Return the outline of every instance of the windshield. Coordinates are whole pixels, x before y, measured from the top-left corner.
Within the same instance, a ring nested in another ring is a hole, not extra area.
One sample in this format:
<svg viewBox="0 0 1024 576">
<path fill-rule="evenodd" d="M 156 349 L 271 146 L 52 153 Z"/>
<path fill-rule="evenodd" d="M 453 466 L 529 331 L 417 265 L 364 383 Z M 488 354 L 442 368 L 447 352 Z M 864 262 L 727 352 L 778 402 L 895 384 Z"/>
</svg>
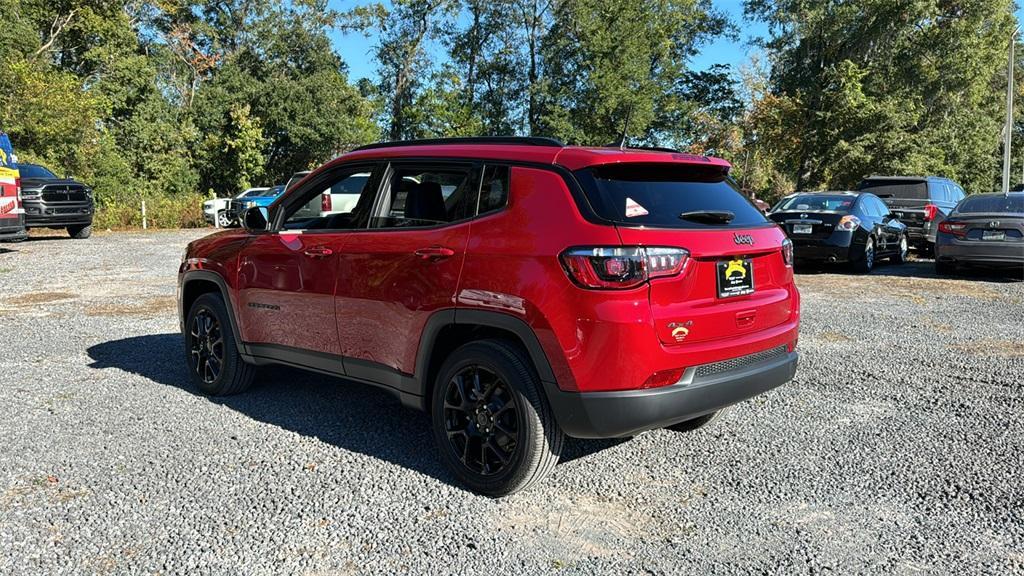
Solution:
<svg viewBox="0 0 1024 576">
<path fill-rule="evenodd" d="M 1024 213 L 1024 194 L 1012 194 L 1007 196 L 999 195 L 990 195 L 969 197 L 962 201 L 955 211 L 960 214 L 975 213 Z"/>
<path fill-rule="evenodd" d="M 56 175 L 51 172 L 47 169 L 41 166 L 32 164 L 19 164 L 18 168 L 21 178 L 57 178 Z"/>
<path fill-rule="evenodd" d="M 257 191 L 250 196 L 254 197 L 275 197 L 280 194 L 283 189 L 283 186 L 276 186 L 265 190 Z"/>
<path fill-rule="evenodd" d="M 851 210 L 856 200 L 853 196 L 830 194 L 803 194 L 782 199 L 774 211 L 801 211 L 824 212 L 847 212 Z"/>
<path fill-rule="evenodd" d="M 858 189 L 862 191 L 870 192 L 881 198 L 913 199 L 918 200 L 926 200 L 929 198 L 927 185 L 926 181 L 900 180 L 874 180 L 864 180 Z"/>
<path fill-rule="evenodd" d="M 727 175 L 720 170 L 685 164 L 666 164 L 621 164 L 601 166 L 580 171 L 577 176 L 590 203 L 601 218 L 620 224 L 651 226 L 665 228 L 719 228 L 733 226 L 755 226 L 767 223 L 766 218 L 748 199 L 739 192 Z M 701 218 L 703 213 L 727 214 L 724 218 Z"/>
</svg>

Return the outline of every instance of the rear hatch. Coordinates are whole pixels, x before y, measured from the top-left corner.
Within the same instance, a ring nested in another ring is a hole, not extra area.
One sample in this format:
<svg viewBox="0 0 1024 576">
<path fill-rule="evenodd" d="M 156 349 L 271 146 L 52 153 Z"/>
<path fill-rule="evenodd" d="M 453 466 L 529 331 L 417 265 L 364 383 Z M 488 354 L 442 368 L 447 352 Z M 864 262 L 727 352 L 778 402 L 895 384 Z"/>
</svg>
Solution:
<svg viewBox="0 0 1024 576">
<path fill-rule="evenodd" d="M 620 164 L 600 166 L 580 171 L 577 176 L 591 205 L 600 217 L 615 223 L 624 246 L 684 248 L 690 254 L 681 275 L 650 279 L 649 299 L 659 338 L 665 345 L 682 345 L 730 338 L 775 327 L 789 320 L 794 311 L 795 303 L 792 270 L 785 264 L 783 252 L 784 233 L 774 225 L 745 197 L 738 191 L 721 168 L 668 163 L 664 164 Z"/>
<path fill-rule="evenodd" d="M 889 207 L 891 211 L 902 223 L 912 228 L 923 228 L 926 223 L 926 206 L 930 204 L 927 181 L 923 179 L 886 179 L 872 178 L 863 181 L 859 187 L 860 191 L 872 193 L 879 197 Z"/>
</svg>

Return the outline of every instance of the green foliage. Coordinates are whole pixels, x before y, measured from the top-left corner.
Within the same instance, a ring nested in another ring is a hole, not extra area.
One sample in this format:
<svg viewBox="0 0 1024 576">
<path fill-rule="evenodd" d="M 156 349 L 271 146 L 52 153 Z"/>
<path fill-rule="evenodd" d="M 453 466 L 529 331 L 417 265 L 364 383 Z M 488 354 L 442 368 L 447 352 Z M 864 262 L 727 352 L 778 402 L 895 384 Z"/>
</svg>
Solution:
<svg viewBox="0 0 1024 576">
<path fill-rule="evenodd" d="M 1014 22 L 1011 0 L 975 0 L 967 3 L 924 0 L 851 0 L 811 3 L 800 0 L 747 0 L 747 13 L 771 24 L 772 36 L 766 46 L 773 62 L 769 94 L 755 107 L 771 128 L 758 137 L 755 148 L 768 146 L 787 160 L 772 164 L 791 178 L 796 188 L 850 188 L 863 176 L 874 173 L 946 175 L 961 182 L 969 192 L 991 191 L 998 171 L 1006 53 Z"/>
<path fill-rule="evenodd" d="M 691 71 L 690 59 L 714 38 L 735 33 L 733 26 L 708 0 L 413 0 L 365 1 L 340 12 L 325 0 L 5 0 L 0 7 L 0 128 L 9 133 L 20 156 L 89 182 L 97 193 L 99 226 L 122 227 L 140 225 L 139 203 L 145 198 L 153 225 L 199 225 L 200 195 L 229 195 L 251 185 L 272 185 L 369 140 L 476 135 L 543 135 L 596 146 L 619 140 L 628 116 L 627 143 L 670 146 L 729 158 L 741 187 L 770 199 L 798 188 L 850 188 L 867 173 L 930 173 L 956 178 L 970 191 L 991 191 L 999 175 L 1006 44 L 1014 23 L 1012 0 L 937 1 L 933 0 L 745 0 L 747 16 L 768 23 L 771 35 L 763 44 L 770 66 L 753 63 L 739 74 L 723 66 Z M 376 78 L 350 83 L 345 62 L 332 48 L 329 33 L 375 32 Z M 1024 163 L 1024 146 L 1018 146 L 1014 164 Z"/>
<path fill-rule="evenodd" d="M 0 128 L 9 133 L 21 159 L 40 161 L 59 173 L 73 174 L 95 188 L 101 223 L 122 227 L 140 223 L 139 204 L 146 197 L 155 226 L 175 222 L 184 226 L 201 221 L 201 213 L 184 209 L 200 190 L 230 196 L 249 185 L 280 183 L 294 171 L 315 166 L 337 154 L 376 137 L 370 101 L 346 80 L 345 65 L 330 46 L 329 27 L 345 28 L 345 15 L 327 9 L 321 1 L 175 0 L 148 2 L 93 0 L 8 0 L 0 8 Z M 352 17 L 367 18 L 368 11 L 355 10 Z"/>
</svg>

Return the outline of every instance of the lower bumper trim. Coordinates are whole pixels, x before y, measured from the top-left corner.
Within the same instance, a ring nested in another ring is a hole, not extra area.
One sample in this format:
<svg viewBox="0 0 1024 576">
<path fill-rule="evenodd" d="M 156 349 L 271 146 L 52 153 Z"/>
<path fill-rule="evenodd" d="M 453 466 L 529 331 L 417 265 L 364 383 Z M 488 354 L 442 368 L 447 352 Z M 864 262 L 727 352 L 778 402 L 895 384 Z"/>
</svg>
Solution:
<svg viewBox="0 0 1024 576">
<path fill-rule="evenodd" d="M 662 388 L 642 390 L 585 393 L 548 390 L 549 400 L 558 423 L 566 434 L 579 438 L 612 438 L 632 436 L 644 431 L 665 427 L 713 412 L 775 388 L 791 380 L 795 374 L 798 362 L 798 353 L 792 352 L 771 360 L 706 377 L 695 376 L 681 383 Z"/>
</svg>

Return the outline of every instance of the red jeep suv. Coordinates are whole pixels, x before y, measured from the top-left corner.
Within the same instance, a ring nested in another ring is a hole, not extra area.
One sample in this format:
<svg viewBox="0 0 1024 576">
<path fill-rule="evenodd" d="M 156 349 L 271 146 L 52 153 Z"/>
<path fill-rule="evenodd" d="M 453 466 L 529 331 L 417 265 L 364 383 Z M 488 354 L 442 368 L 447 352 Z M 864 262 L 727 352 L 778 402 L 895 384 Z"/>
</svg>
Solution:
<svg viewBox="0 0 1024 576">
<path fill-rule="evenodd" d="M 736 190 L 724 160 L 663 150 L 569 147 L 545 138 L 468 138 L 377 144 L 357 149 L 312 172 L 269 207 L 251 208 L 243 214 L 244 229 L 217 233 L 189 244 L 179 272 L 179 310 L 189 370 L 202 392 L 217 395 L 237 393 L 248 387 L 257 366 L 276 362 L 379 386 L 394 393 L 404 405 L 428 411 L 442 460 L 469 488 L 494 497 L 515 492 L 541 479 L 557 463 L 565 435 L 582 438 L 628 437 L 653 428 L 691 429 L 711 421 L 723 408 L 790 381 L 796 370 L 800 298 L 792 274 L 792 248 L 784 233 Z"/>
</svg>

